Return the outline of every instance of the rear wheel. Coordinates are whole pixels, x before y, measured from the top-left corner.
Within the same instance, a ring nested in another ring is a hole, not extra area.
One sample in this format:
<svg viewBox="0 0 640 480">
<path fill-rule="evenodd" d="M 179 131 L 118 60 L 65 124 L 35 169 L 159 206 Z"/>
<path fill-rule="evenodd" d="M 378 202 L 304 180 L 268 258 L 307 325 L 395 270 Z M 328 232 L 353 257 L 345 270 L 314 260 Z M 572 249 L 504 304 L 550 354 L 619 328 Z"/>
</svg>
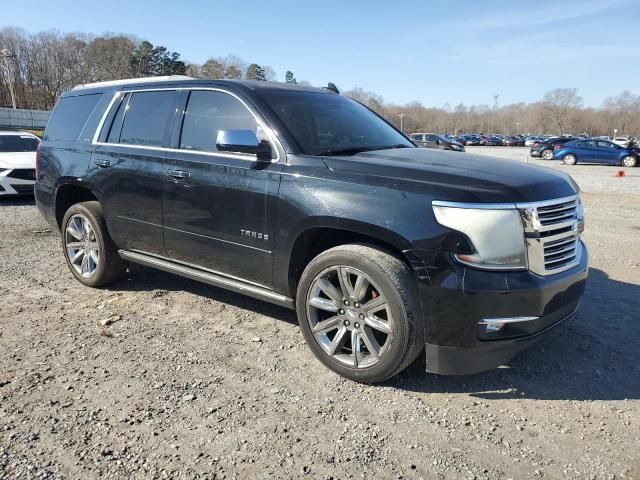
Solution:
<svg viewBox="0 0 640 480">
<path fill-rule="evenodd" d="M 318 359 L 329 368 L 341 375 L 355 381 L 369 383 L 380 382 L 397 374 L 413 362 L 421 351 L 424 343 L 422 329 L 419 319 L 420 308 L 415 280 L 409 267 L 400 259 L 385 251 L 367 245 L 353 244 L 333 248 L 322 253 L 312 260 L 303 273 L 298 287 L 296 304 L 300 326 L 307 343 Z"/>
<path fill-rule="evenodd" d="M 624 157 L 623 157 L 621 162 L 622 166 L 629 167 L 635 167 L 637 163 L 637 161 L 636 157 L 629 155 Z"/>
<path fill-rule="evenodd" d="M 118 255 L 117 250 L 107 230 L 100 204 L 96 201 L 89 201 L 72 205 L 65 214 L 62 224 L 62 241 L 65 258 L 70 269 L 75 278 L 86 286 L 97 287 L 105 285 L 115 280 L 123 274 L 127 267 L 127 263 Z"/>
<path fill-rule="evenodd" d="M 575 155 L 571 154 L 567 154 L 563 157 L 563 161 L 565 165 L 574 165 L 577 163 L 577 159 Z"/>
<path fill-rule="evenodd" d="M 553 158 L 553 151 L 550 149 L 546 149 L 544 150 L 543 150 L 541 155 L 543 159 L 548 160 L 554 159 Z"/>
</svg>

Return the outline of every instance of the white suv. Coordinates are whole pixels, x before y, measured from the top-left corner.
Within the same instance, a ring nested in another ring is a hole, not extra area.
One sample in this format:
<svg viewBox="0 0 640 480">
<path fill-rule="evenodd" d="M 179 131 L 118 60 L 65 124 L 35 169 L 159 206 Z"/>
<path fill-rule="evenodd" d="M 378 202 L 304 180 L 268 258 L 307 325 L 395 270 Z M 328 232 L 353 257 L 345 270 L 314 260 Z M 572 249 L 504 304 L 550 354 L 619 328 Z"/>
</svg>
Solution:
<svg viewBox="0 0 640 480">
<path fill-rule="evenodd" d="M 8 131 L 0 130 L 0 196 L 5 195 L 33 195 L 34 185 L 36 178 L 35 170 L 36 166 L 36 153 L 40 140 L 37 136 L 26 132 L 16 131 Z"/>
</svg>

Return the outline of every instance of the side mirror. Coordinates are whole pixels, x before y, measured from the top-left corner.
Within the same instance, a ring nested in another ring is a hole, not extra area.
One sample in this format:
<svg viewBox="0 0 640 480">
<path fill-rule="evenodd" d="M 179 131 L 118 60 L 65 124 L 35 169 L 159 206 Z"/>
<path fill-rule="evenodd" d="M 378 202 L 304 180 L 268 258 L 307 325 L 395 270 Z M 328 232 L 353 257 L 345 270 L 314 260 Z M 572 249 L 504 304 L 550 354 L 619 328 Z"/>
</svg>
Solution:
<svg viewBox="0 0 640 480">
<path fill-rule="evenodd" d="M 271 146 L 267 140 L 258 141 L 257 137 L 255 132 L 248 130 L 220 130 L 217 135 L 216 144 L 218 151 L 229 152 L 255 154 L 258 160 L 265 161 L 271 161 L 272 155 L 272 151 Z"/>
</svg>

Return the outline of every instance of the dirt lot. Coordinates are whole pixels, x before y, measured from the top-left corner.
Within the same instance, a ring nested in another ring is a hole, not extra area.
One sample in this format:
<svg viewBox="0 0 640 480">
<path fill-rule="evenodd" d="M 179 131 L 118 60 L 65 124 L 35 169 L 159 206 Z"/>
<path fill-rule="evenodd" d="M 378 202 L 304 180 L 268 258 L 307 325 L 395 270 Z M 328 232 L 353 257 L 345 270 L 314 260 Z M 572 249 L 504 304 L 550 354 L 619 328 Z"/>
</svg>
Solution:
<svg viewBox="0 0 640 480">
<path fill-rule="evenodd" d="M 617 168 L 592 166 L 563 167 L 554 163 L 553 167 L 570 172 L 582 188 L 588 223 L 585 238 L 591 253 L 590 283 L 578 316 L 556 330 L 552 338 L 515 358 L 507 367 L 471 377 L 440 377 L 424 374 L 424 359 L 394 380 L 380 386 L 365 386 L 346 381 L 323 368 L 306 349 L 293 312 L 143 267 L 132 267 L 126 278 L 105 291 L 86 288 L 75 282 L 64 264 L 58 237 L 40 218 L 32 201 L 0 200 L 0 478 L 348 478 L 607 479 L 640 478 L 640 168 L 627 170 L 624 178 L 613 178 Z M 483 147 L 468 153 L 494 153 L 524 162 L 527 149 Z"/>
</svg>

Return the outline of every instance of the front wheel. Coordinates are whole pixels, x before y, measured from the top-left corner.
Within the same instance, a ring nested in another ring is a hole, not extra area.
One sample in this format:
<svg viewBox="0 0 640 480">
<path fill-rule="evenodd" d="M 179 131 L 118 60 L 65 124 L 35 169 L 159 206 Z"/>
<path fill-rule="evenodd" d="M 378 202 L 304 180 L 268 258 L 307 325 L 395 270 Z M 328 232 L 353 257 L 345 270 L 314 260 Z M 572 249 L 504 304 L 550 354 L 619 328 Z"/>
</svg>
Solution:
<svg viewBox="0 0 640 480">
<path fill-rule="evenodd" d="M 76 279 L 86 286 L 97 287 L 105 285 L 115 280 L 123 274 L 127 267 L 127 263 L 118 255 L 117 249 L 108 233 L 100 204 L 96 201 L 89 201 L 72 205 L 64 216 L 62 224 L 62 244 L 65 257 L 69 268 Z"/>
<path fill-rule="evenodd" d="M 563 161 L 565 165 L 575 165 L 577 162 L 577 158 L 572 154 L 568 154 L 563 157 Z"/>
<path fill-rule="evenodd" d="M 549 160 L 553 159 L 553 151 L 549 149 L 545 149 L 544 151 L 543 149 L 542 155 L 541 155 L 543 159 L 548 160 Z"/>
<path fill-rule="evenodd" d="M 636 157 L 629 155 L 624 157 L 623 157 L 621 162 L 622 166 L 629 167 L 635 167 L 637 163 L 637 161 Z"/>
<path fill-rule="evenodd" d="M 326 366 L 340 375 L 358 382 L 373 383 L 388 379 L 403 370 L 415 360 L 424 344 L 416 282 L 408 265 L 391 253 L 366 245 L 352 244 L 335 247 L 322 253 L 312 260 L 303 273 L 298 286 L 296 303 L 298 318 L 305 340 L 317 358 Z"/>
</svg>

